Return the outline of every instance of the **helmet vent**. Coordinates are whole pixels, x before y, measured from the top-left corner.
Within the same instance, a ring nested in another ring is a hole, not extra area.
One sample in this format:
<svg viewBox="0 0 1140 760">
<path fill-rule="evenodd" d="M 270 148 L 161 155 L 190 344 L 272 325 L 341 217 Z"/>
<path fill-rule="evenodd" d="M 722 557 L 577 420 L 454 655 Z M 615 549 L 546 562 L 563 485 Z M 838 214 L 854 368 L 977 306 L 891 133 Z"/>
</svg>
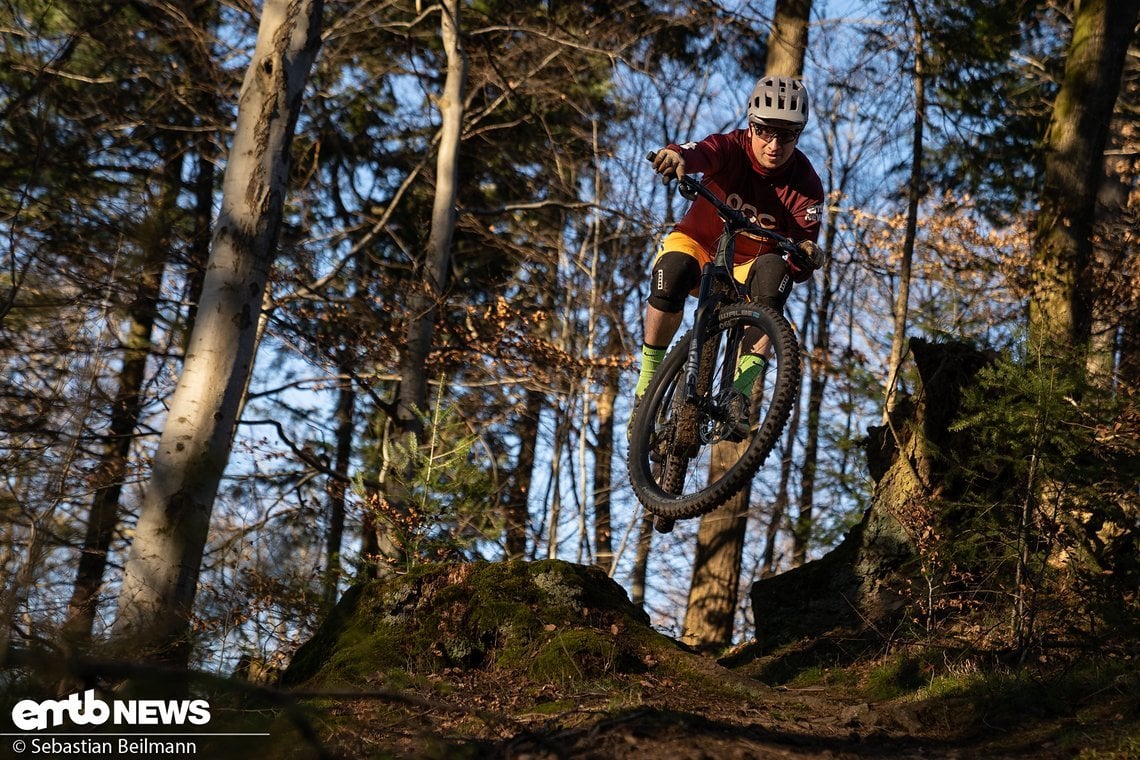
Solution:
<svg viewBox="0 0 1140 760">
<path fill-rule="evenodd" d="M 786 77 L 764 77 L 758 81 L 749 100 L 748 117 L 750 121 L 777 121 L 788 122 L 802 126 L 806 125 L 809 110 L 808 95 L 801 81 Z"/>
</svg>

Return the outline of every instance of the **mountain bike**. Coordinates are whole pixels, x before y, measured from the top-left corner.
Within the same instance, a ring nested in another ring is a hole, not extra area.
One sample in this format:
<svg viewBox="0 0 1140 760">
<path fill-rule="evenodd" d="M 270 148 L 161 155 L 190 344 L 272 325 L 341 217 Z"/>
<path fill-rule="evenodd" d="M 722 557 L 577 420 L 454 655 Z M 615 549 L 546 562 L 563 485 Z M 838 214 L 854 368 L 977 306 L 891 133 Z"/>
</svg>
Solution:
<svg viewBox="0 0 1140 760">
<path fill-rule="evenodd" d="M 717 508 L 749 484 L 779 440 L 799 394 L 801 371 L 800 347 L 793 328 L 779 309 L 749 301 L 746 287 L 734 280 L 732 267 L 737 236 L 746 235 L 773 241 L 779 254 L 786 260 L 797 255 L 793 241 L 758 224 L 728 205 L 692 176 L 686 175 L 678 179 L 680 193 L 691 202 L 700 196 L 712 204 L 725 224 L 713 261 L 702 268 L 692 328 L 670 349 L 632 416 L 627 460 L 632 486 L 639 500 L 655 517 L 655 530 L 668 533 L 676 520 L 699 516 Z M 756 353 L 759 345 L 768 361 L 746 395 L 733 385 L 738 360 L 746 352 Z"/>
</svg>

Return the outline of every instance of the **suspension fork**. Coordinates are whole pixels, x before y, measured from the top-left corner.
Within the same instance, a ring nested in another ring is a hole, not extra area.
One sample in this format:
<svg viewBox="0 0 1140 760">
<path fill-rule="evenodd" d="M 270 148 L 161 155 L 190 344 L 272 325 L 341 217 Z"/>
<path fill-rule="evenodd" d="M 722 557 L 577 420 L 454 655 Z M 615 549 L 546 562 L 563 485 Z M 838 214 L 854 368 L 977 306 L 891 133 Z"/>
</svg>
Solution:
<svg viewBox="0 0 1140 760">
<path fill-rule="evenodd" d="M 718 301 L 711 296 L 714 282 L 714 264 L 708 263 L 703 266 L 699 285 L 698 304 L 694 317 L 694 326 L 688 350 L 685 373 L 685 401 L 694 402 L 698 396 L 698 386 L 699 364 L 705 342 L 706 329 L 718 306 Z"/>
</svg>

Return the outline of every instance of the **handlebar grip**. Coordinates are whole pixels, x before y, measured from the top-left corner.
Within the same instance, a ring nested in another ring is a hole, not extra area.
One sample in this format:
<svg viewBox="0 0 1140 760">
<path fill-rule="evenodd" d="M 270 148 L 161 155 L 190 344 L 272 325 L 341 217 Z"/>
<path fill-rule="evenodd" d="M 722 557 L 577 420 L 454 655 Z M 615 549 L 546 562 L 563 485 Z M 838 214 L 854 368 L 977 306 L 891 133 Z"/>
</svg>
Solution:
<svg viewBox="0 0 1140 760">
<path fill-rule="evenodd" d="M 692 201 L 696 197 L 689 185 L 690 179 L 686 176 L 678 176 L 675 169 L 669 173 L 661 172 L 655 164 L 654 170 L 659 172 L 663 183 L 667 185 L 674 181 L 678 181 L 678 187 L 682 196 Z M 646 159 L 651 162 L 655 162 L 657 157 L 661 151 L 651 151 L 647 154 Z"/>
</svg>

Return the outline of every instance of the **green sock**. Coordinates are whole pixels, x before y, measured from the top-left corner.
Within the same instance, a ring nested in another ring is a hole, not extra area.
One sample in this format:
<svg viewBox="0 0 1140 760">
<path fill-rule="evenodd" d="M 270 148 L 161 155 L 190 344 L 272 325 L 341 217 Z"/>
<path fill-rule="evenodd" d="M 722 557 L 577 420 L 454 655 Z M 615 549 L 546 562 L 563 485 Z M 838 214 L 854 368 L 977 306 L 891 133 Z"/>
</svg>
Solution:
<svg viewBox="0 0 1140 760">
<path fill-rule="evenodd" d="M 739 358 L 733 384 L 735 389 L 744 395 L 750 397 L 755 380 L 764 372 L 768 362 L 765 357 L 756 354 L 746 353 Z"/>
<path fill-rule="evenodd" d="M 635 397 L 639 398 L 643 396 L 667 352 L 667 347 L 660 347 L 643 344 L 642 349 L 642 358 L 639 376 L 635 391 Z"/>
</svg>

